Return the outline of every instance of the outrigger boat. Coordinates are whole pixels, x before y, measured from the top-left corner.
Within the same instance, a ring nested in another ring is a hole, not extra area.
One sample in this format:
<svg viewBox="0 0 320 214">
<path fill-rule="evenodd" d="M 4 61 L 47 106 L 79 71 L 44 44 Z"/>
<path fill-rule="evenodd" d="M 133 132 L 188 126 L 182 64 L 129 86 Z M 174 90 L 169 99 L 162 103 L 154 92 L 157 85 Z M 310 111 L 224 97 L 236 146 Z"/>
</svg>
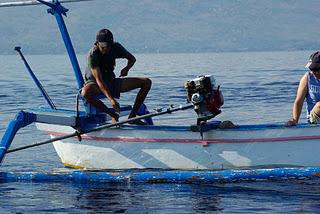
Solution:
<svg viewBox="0 0 320 214">
<path fill-rule="evenodd" d="M 15 48 L 24 62 L 28 71 L 48 103 L 49 108 L 36 108 L 19 112 L 16 118 L 10 122 L 0 144 L 0 162 L 9 153 L 28 148 L 53 142 L 54 147 L 63 164 L 69 167 L 90 170 L 170 170 L 175 170 L 180 173 L 186 170 L 193 172 L 200 172 L 204 175 L 213 176 L 217 170 L 253 170 L 249 172 L 260 172 L 254 169 L 266 169 L 274 173 L 274 169 L 289 170 L 288 172 L 296 172 L 304 167 L 310 175 L 310 166 L 314 175 L 319 173 L 320 161 L 317 154 L 320 150 L 320 125 L 301 123 L 294 127 L 290 127 L 279 124 L 242 125 L 226 128 L 221 127 L 221 121 L 211 119 L 219 114 L 223 99 L 220 90 L 215 84 L 212 76 L 201 76 L 186 82 L 185 86 L 189 103 L 175 108 L 170 108 L 149 113 L 144 104 L 140 109 L 140 116 L 112 124 L 109 116 L 99 111 L 77 96 L 77 100 L 83 103 L 85 111 L 60 109 L 55 106 L 32 71 L 21 51 L 20 47 Z M 58 0 L 51 2 L 39 0 L 38 2 L 49 6 L 48 13 L 54 15 L 56 19 L 73 68 L 78 87 L 76 92 L 81 89 L 84 83 L 75 52 L 62 16 L 68 11 Z M 9 148 L 17 130 L 35 122 L 38 129 L 47 133 L 52 138 L 46 141 L 14 149 Z M 195 109 L 196 120 L 182 126 L 154 125 L 152 119 L 153 117 L 185 110 L 191 108 Z M 142 126 L 126 124 L 134 119 L 145 119 L 148 125 Z M 121 115 L 126 116 L 130 110 L 130 106 L 121 107 Z"/>
</svg>

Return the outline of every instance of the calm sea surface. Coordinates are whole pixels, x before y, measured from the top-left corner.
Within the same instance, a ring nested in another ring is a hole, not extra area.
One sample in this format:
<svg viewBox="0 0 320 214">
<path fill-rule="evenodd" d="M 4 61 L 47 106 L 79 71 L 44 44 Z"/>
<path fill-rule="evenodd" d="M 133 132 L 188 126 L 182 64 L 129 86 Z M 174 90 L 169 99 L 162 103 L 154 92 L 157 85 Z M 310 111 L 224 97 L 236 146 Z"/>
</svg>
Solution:
<svg viewBox="0 0 320 214">
<path fill-rule="evenodd" d="M 62 212 L 73 213 L 100 213 L 104 212 L 119 213 L 239 213 L 255 212 L 259 213 L 320 212 L 320 179 L 304 180 L 245 182 L 223 184 L 198 185 L 184 184 L 114 184 L 59 182 L 0 182 L 0 213 Z M 230 120 L 237 124 L 285 123 L 291 116 L 291 110 L 299 80 L 306 71 L 304 65 L 312 51 L 296 51 L 294 52 L 257 52 L 185 54 L 137 54 L 137 63 L 130 72 L 129 76 L 149 76 L 154 82 L 146 103 L 149 108 L 167 107 L 171 104 L 177 105 L 185 103 L 186 98 L 183 86 L 184 82 L 202 74 L 209 74 L 214 76 L 224 95 L 225 103 L 217 120 Z M 2 137 L 8 123 L 19 110 L 47 105 L 26 71 L 19 57 L 13 54 L 12 56 L 0 56 L 0 137 Z M 70 64 L 65 55 L 28 55 L 26 58 L 57 107 L 75 109 L 76 84 Z M 0 172 L 48 172 L 64 169 L 51 144 L 14 153 L 8 154 L 0 168 Z M 31 125 L 19 131 L 12 144 L 12 148 L 37 142 L 49 138 Z M 195 113 L 190 110 L 156 118 L 156 124 L 179 124 L 195 122 Z M 120 104 L 132 104 L 136 91 L 121 95 Z M 79 55 L 78 59 L 83 71 L 85 55 Z M 126 62 L 120 60 L 115 73 L 119 74 L 120 69 Z M 303 111 L 301 121 L 305 121 L 305 111 Z"/>
</svg>

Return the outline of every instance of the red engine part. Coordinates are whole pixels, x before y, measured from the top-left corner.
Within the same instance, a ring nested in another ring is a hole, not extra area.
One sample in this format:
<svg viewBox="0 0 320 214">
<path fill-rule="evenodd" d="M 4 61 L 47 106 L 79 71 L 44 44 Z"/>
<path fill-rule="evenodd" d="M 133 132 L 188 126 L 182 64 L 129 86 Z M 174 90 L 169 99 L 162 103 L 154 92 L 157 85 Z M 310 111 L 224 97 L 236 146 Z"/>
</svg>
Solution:
<svg viewBox="0 0 320 214">
<path fill-rule="evenodd" d="M 219 86 L 217 90 L 213 90 L 211 97 L 205 101 L 206 107 L 210 113 L 216 113 L 224 103 L 224 99 L 222 93 L 219 89 Z"/>
</svg>

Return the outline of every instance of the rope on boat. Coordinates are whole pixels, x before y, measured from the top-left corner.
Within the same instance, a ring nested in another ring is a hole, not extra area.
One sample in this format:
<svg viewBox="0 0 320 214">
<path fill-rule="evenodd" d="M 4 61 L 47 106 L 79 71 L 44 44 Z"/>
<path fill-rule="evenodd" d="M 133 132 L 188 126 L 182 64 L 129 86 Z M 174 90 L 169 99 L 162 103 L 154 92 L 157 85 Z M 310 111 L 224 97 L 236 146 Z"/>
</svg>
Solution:
<svg viewBox="0 0 320 214">
<path fill-rule="evenodd" d="M 192 104 L 184 106 L 180 106 L 176 108 L 168 108 L 167 110 L 160 112 L 156 112 L 132 118 L 122 121 L 117 122 L 112 124 L 107 124 L 96 127 L 88 130 L 82 131 L 75 131 L 74 133 L 65 135 L 64 136 L 56 137 L 51 139 L 25 146 L 20 147 L 13 149 L 7 150 L 6 153 L 10 153 L 22 150 L 29 148 L 36 147 L 38 146 L 48 144 L 57 141 L 73 137 L 78 137 L 78 139 L 81 135 L 109 128 L 117 126 L 137 120 L 158 116 L 165 114 L 169 114 L 177 111 L 189 109 L 193 107 L 193 105 Z"/>
</svg>

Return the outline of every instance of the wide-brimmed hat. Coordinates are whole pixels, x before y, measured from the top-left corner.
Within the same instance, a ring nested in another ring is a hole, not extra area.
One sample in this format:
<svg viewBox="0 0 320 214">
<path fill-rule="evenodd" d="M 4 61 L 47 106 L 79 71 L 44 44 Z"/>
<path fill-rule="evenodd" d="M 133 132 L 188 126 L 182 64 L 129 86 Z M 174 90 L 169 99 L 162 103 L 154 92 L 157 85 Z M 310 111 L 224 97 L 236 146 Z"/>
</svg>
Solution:
<svg viewBox="0 0 320 214">
<path fill-rule="evenodd" d="M 310 69 L 311 70 L 320 70 L 320 52 L 318 51 L 316 52 L 311 54 L 308 62 L 305 67 Z"/>
</svg>

